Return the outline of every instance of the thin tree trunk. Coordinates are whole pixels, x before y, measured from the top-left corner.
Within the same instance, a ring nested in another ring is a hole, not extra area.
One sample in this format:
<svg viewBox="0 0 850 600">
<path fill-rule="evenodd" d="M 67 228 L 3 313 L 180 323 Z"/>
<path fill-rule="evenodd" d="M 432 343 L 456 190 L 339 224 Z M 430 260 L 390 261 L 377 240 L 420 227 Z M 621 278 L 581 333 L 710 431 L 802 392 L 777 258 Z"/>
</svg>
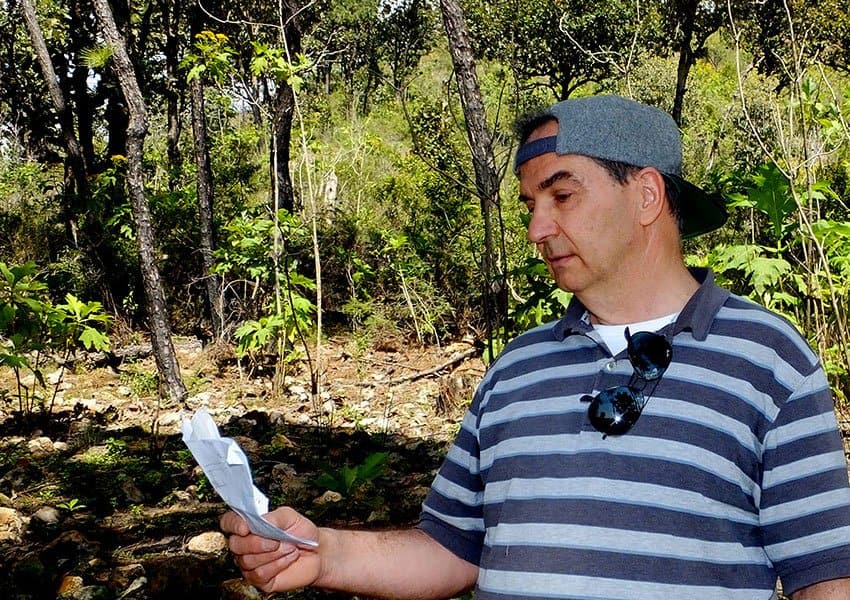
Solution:
<svg viewBox="0 0 850 600">
<path fill-rule="evenodd" d="M 694 35 L 694 30 L 697 7 L 695 3 L 684 6 L 685 13 L 682 28 L 682 40 L 680 46 L 675 93 L 673 106 L 671 114 L 677 125 L 681 125 L 681 120 L 684 102 L 684 97 L 687 90 L 687 81 L 690 70 L 694 62 L 694 53 L 691 46 Z"/>
<path fill-rule="evenodd" d="M 144 189 L 143 156 L 144 142 L 147 132 L 147 111 L 124 40 L 118 30 L 107 0 L 93 0 L 93 5 L 105 38 L 113 53 L 112 57 L 114 69 L 129 109 L 129 122 L 127 132 L 127 182 L 136 229 L 136 234 L 151 330 L 152 346 L 162 383 L 170 398 L 175 401 L 184 402 L 187 392 L 181 377 L 172 339 L 165 298 L 155 257 L 154 241 L 149 208 Z"/>
<path fill-rule="evenodd" d="M 190 84 L 190 90 L 192 106 L 192 123 L 194 142 L 194 151 L 197 170 L 196 183 L 201 239 L 201 252 L 207 298 L 215 338 L 220 339 L 223 334 L 223 310 L 219 279 L 212 271 L 214 260 L 213 252 L 214 246 L 213 212 L 214 196 L 214 184 L 208 149 L 209 148 L 205 114 L 204 84 L 197 76 Z"/>
<path fill-rule="evenodd" d="M 93 110 L 88 88 L 88 67 L 78 63 L 74 68 L 72 79 L 73 98 L 74 112 L 76 116 L 77 134 L 88 173 L 97 172 L 96 156 L 94 146 Z M 72 46 L 70 51 L 72 55 L 76 56 L 91 44 L 83 27 L 74 27 L 70 32 Z M 72 22 L 83 23 L 86 19 L 84 10 L 80 5 L 80 1 L 76 0 L 71 3 L 70 10 Z"/>
<path fill-rule="evenodd" d="M 273 199 L 271 209 L 276 210 L 285 209 L 290 212 L 294 211 L 295 204 L 294 189 L 290 172 L 290 152 L 291 132 L 294 118 L 295 100 L 293 90 L 287 82 L 279 82 L 277 94 L 274 101 L 273 122 L 274 134 L 271 140 L 270 163 L 273 184 Z"/>
<path fill-rule="evenodd" d="M 498 331 L 504 317 L 505 303 L 502 299 L 507 290 L 495 266 L 496 252 L 493 233 L 493 216 L 499 209 L 499 179 L 494 156 L 492 135 L 487 124 L 485 111 L 475 68 L 475 63 L 464 17 L 460 6 L 456 0 L 440 0 L 440 5 L 466 122 L 466 129 L 472 157 L 477 193 L 479 198 L 484 227 L 484 252 L 482 258 L 485 310 L 491 354 L 494 332 Z"/>
<path fill-rule="evenodd" d="M 36 57 L 45 80 L 50 96 L 57 111 L 66 149 L 69 168 L 77 195 L 83 197 L 88 195 L 87 171 L 83 153 L 74 129 L 73 115 L 67 104 L 56 75 L 36 14 L 34 5 L 32 0 L 21 0 L 21 7 Z M 68 215 L 73 219 L 77 214 Z"/>
<path fill-rule="evenodd" d="M 165 94 L 166 98 L 167 126 L 167 154 L 169 166 L 169 187 L 173 190 L 177 184 L 178 165 L 180 161 L 179 148 L 179 139 L 181 131 L 181 126 L 179 108 L 180 92 L 181 88 L 178 84 L 178 53 L 179 3 L 174 0 L 168 0 L 163 7 L 164 26 L 166 39 L 165 46 L 166 77 L 167 81 Z"/>
</svg>

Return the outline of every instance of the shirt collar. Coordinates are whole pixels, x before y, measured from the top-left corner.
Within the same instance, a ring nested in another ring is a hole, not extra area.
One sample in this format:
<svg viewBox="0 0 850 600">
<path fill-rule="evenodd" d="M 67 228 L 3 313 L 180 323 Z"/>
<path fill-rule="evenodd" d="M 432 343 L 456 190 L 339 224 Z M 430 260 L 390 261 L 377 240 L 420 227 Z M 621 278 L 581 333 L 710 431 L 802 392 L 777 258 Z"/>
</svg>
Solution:
<svg viewBox="0 0 850 600">
<path fill-rule="evenodd" d="M 701 341 L 705 340 L 715 316 L 730 295 L 730 292 L 716 285 L 713 273 L 710 269 L 702 268 L 688 268 L 692 275 L 701 285 L 685 305 L 673 326 L 672 336 L 684 331 L 691 331 L 694 338 Z M 590 314 L 577 297 L 573 296 L 564 315 L 553 329 L 553 334 L 556 340 L 563 341 L 567 336 L 575 334 L 585 335 L 593 329 L 590 319 Z"/>
</svg>

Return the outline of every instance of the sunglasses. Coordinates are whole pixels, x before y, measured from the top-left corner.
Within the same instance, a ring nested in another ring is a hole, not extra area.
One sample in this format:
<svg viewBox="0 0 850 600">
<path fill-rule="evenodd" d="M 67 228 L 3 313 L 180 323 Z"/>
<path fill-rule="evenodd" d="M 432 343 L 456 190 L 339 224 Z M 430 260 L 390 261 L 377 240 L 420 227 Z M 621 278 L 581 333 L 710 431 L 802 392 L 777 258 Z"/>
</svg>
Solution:
<svg viewBox="0 0 850 600">
<path fill-rule="evenodd" d="M 627 433 L 637 421 L 650 396 L 652 391 L 644 395 L 644 391 L 651 382 L 654 389 L 672 360 L 672 347 L 664 336 L 650 332 L 639 332 L 631 335 L 627 327 L 625 333 L 627 344 L 628 357 L 633 369 L 633 373 L 627 385 L 615 386 L 602 391 L 594 396 L 585 395 L 581 398 L 581 402 L 589 403 L 587 414 L 590 421 L 596 430 L 603 434 L 603 439 L 610 435 L 618 436 Z"/>
</svg>

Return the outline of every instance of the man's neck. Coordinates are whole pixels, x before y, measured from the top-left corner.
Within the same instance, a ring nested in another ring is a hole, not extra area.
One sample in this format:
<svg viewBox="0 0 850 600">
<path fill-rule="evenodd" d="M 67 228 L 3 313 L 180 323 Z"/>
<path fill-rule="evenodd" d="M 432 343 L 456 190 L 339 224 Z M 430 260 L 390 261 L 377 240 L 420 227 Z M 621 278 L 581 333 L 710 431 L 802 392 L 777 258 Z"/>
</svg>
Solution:
<svg viewBox="0 0 850 600">
<path fill-rule="evenodd" d="M 699 284 L 690 273 L 682 262 L 663 269 L 646 269 L 652 275 L 633 279 L 627 286 L 622 286 L 614 293 L 598 293 L 586 298 L 583 294 L 577 294 L 578 298 L 589 312 L 593 323 L 603 324 L 627 324 L 646 321 L 679 312 L 698 289 Z"/>
</svg>

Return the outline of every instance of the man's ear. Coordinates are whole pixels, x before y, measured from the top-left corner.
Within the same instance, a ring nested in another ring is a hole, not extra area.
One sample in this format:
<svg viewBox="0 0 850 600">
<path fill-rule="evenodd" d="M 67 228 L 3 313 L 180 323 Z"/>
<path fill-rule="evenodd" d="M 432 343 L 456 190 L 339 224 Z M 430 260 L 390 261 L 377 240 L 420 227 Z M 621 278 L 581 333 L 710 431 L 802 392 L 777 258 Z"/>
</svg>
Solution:
<svg viewBox="0 0 850 600">
<path fill-rule="evenodd" d="M 635 183 L 637 184 L 640 195 L 640 204 L 639 208 L 640 218 L 640 223 L 645 226 L 649 225 L 656 221 L 664 212 L 667 208 L 666 190 L 663 177 L 657 169 L 650 167 L 646 167 L 638 172 L 635 176 Z"/>
</svg>

